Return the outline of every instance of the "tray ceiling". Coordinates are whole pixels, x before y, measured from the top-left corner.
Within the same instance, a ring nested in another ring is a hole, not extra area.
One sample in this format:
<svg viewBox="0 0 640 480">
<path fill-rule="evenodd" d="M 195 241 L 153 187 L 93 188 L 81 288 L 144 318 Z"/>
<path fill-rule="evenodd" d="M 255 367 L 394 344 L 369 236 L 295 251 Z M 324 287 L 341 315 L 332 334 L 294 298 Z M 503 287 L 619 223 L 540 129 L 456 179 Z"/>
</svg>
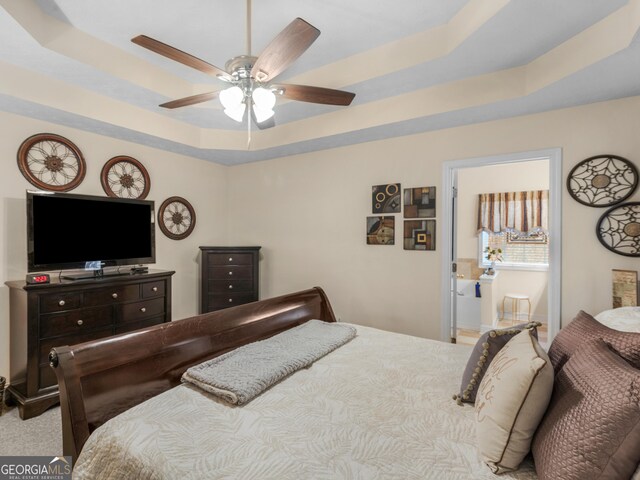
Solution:
<svg viewBox="0 0 640 480">
<path fill-rule="evenodd" d="M 0 0 L 0 75 L 0 109 L 228 165 L 268 159 L 340 146 L 640 94 L 640 42 L 636 33 L 640 27 L 640 0 L 535 0 L 407 0 L 400 3 L 367 0 L 337 1 L 272 0 L 253 3 L 252 54 L 258 54 L 294 17 L 302 17 L 322 32 L 319 38 L 277 81 L 355 91 L 356 98 L 350 107 L 331 107 L 279 99 L 275 109 L 276 128 L 251 132 L 249 145 L 246 124 L 238 124 L 222 113 L 218 100 L 170 111 L 157 106 L 162 102 L 224 87 L 220 81 L 148 51 L 130 42 L 130 38 L 143 33 L 222 67 L 232 57 L 246 53 L 245 2 L 234 0 L 109 0 Z"/>
</svg>

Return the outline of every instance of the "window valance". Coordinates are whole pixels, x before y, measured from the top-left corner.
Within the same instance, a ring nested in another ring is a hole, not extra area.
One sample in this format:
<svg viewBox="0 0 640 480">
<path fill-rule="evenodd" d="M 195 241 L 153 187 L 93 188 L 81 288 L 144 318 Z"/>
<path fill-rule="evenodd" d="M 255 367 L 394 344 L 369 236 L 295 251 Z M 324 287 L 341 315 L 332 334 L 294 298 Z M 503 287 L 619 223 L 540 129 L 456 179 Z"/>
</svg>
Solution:
<svg viewBox="0 0 640 480">
<path fill-rule="evenodd" d="M 524 233 L 544 231 L 548 233 L 548 202 L 549 194 L 548 190 L 480 194 L 478 208 L 478 222 L 477 226 L 478 232 L 483 231 L 496 233 L 505 232 L 513 232 Z"/>
</svg>

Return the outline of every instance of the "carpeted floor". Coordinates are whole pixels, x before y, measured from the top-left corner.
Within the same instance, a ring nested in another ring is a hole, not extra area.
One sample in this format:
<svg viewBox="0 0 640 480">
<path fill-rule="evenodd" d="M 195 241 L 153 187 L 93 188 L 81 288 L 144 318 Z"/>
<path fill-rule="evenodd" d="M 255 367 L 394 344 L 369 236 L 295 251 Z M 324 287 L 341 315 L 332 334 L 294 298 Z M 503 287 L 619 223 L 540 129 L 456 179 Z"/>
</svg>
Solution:
<svg viewBox="0 0 640 480">
<path fill-rule="evenodd" d="M 61 430 L 60 407 L 55 407 L 48 410 L 41 415 L 24 421 L 20 419 L 17 408 L 4 406 L 4 410 L 0 420 L 0 456 L 62 456 L 62 435 Z"/>
</svg>

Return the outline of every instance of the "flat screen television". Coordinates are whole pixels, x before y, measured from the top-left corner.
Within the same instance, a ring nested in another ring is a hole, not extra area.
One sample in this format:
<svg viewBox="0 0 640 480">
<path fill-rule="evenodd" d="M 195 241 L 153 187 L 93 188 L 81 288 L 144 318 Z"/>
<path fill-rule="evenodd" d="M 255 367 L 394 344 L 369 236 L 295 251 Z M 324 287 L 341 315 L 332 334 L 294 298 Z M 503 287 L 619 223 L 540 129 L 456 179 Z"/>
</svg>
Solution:
<svg viewBox="0 0 640 480">
<path fill-rule="evenodd" d="M 153 201 L 126 199 L 62 193 L 36 192 L 27 191 L 28 272 L 73 269 L 97 270 L 100 274 L 76 275 L 65 275 L 65 278 L 81 278 L 103 275 L 102 267 L 155 263 L 155 217 Z"/>
</svg>

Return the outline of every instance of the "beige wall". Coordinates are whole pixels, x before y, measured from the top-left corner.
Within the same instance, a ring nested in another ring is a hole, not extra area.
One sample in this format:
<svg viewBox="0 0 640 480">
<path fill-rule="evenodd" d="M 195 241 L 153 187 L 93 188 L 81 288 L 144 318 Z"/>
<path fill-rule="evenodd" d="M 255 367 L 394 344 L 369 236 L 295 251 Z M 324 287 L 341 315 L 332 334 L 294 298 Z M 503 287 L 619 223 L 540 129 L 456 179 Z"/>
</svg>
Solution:
<svg viewBox="0 0 640 480">
<path fill-rule="evenodd" d="M 93 134 L 70 128 L 0 112 L 2 131 L 0 138 L 0 194 L 3 202 L 0 211 L 1 238 L 0 265 L 0 375 L 7 376 L 9 372 L 9 319 L 8 288 L 4 285 L 4 281 L 23 279 L 26 273 L 27 262 L 26 243 L 26 211 L 25 190 L 34 188 L 19 172 L 16 159 L 17 150 L 24 139 L 36 133 L 49 132 L 65 136 L 77 145 L 85 157 L 87 168 L 85 179 L 72 193 L 96 195 L 105 195 L 99 180 L 101 168 L 106 161 L 116 155 L 129 155 L 141 161 L 150 173 L 151 189 L 147 199 L 156 201 L 156 209 L 163 200 L 172 195 L 182 196 L 191 202 L 197 212 L 197 224 L 191 236 L 181 241 L 169 240 L 157 227 L 156 232 L 157 264 L 151 267 L 176 271 L 173 280 L 173 319 L 179 319 L 198 313 L 198 254 L 200 245 L 224 243 L 226 239 L 226 168 L 211 163 Z M 61 215 L 60 224 L 63 229 L 65 222 L 75 222 L 84 220 Z"/>
<path fill-rule="evenodd" d="M 86 180 L 73 192 L 102 195 L 98 174 L 104 162 L 116 154 L 128 154 L 142 161 L 151 173 L 152 187 L 149 198 L 158 202 L 171 195 L 182 195 L 192 202 L 198 215 L 198 225 L 190 238 L 176 243 L 157 232 L 157 268 L 175 269 L 173 300 L 174 320 L 198 312 L 198 246 L 205 244 L 262 245 L 261 298 L 319 285 L 325 288 L 341 320 L 434 338 L 440 338 L 440 307 L 441 244 L 434 253 L 402 250 L 402 217 L 396 213 L 396 246 L 366 246 L 365 241 L 365 218 L 371 214 L 370 194 L 372 185 L 401 181 L 403 188 L 435 185 L 441 189 L 442 161 L 559 147 L 563 149 L 564 177 L 578 161 L 601 152 L 626 156 L 639 165 L 640 137 L 637 132 L 640 97 L 615 101 L 403 137 L 229 168 L 65 127 L 8 114 L 0 114 L 2 124 L 0 186 L 3 202 L 0 218 L 3 232 L 0 260 L 0 282 L 22 278 L 26 272 L 25 206 L 24 191 L 31 187 L 19 173 L 14 156 L 22 140 L 36 132 L 53 132 L 69 137 L 83 150 L 88 164 Z M 639 269 L 639 260 L 613 254 L 602 247 L 594 235 L 595 223 L 604 210 L 584 207 L 563 193 L 563 252 L 562 315 L 565 325 L 580 308 L 595 313 L 611 305 L 611 269 Z M 0 286 L 0 375 L 8 373 L 8 291 Z M 631 200 L 640 200 L 639 192 Z"/>
<path fill-rule="evenodd" d="M 458 258 L 473 258 L 477 265 L 478 255 L 477 216 L 478 194 L 485 193 L 516 191 L 545 190 L 549 188 L 549 164 L 547 160 L 495 165 L 476 168 L 467 168 L 458 170 L 458 203 L 457 242 Z M 548 271 L 512 270 L 501 269 L 499 264 L 500 274 L 495 283 L 495 292 L 496 304 L 493 310 L 497 312 L 502 309 L 502 301 L 506 293 L 520 293 L 529 295 L 531 302 L 531 310 L 534 320 L 546 321 L 548 309 L 547 293 Z M 505 302 L 505 308 L 509 312 L 511 308 L 510 302 Z M 521 312 L 527 312 L 527 307 L 521 307 Z M 506 318 L 511 318 L 509 313 Z"/>
<path fill-rule="evenodd" d="M 435 252 L 403 251 L 401 244 L 402 218 L 396 214 L 396 246 L 366 246 L 365 241 L 365 217 L 371 214 L 370 191 L 371 185 L 400 181 L 403 187 L 435 185 L 441 187 L 443 161 L 559 147 L 563 149 L 563 179 L 577 162 L 592 155 L 610 153 L 627 157 L 640 166 L 640 137 L 637 133 L 640 97 L 607 102 L 362 144 L 230 168 L 229 176 L 229 241 L 233 244 L 263 244 L 262 293 L 265 297 L 315 285 L 325 287 L 338 315 L 346 321 L 435 338 L 440 337 L 441 267 L 440 244 Z M 563 193 L 563 243 L 562 320 L 564 325 L 581 309 L 596 313 L 611 306 L 611 268 L 639 270 L 639 260 L 614 254 L 601 246 L 594 233 L 596 223 L 603 210 L 583 206 L 571 199 L 565 189 Z M 640 199 L 637 191 L 633 199 Z"/>
</svg>

